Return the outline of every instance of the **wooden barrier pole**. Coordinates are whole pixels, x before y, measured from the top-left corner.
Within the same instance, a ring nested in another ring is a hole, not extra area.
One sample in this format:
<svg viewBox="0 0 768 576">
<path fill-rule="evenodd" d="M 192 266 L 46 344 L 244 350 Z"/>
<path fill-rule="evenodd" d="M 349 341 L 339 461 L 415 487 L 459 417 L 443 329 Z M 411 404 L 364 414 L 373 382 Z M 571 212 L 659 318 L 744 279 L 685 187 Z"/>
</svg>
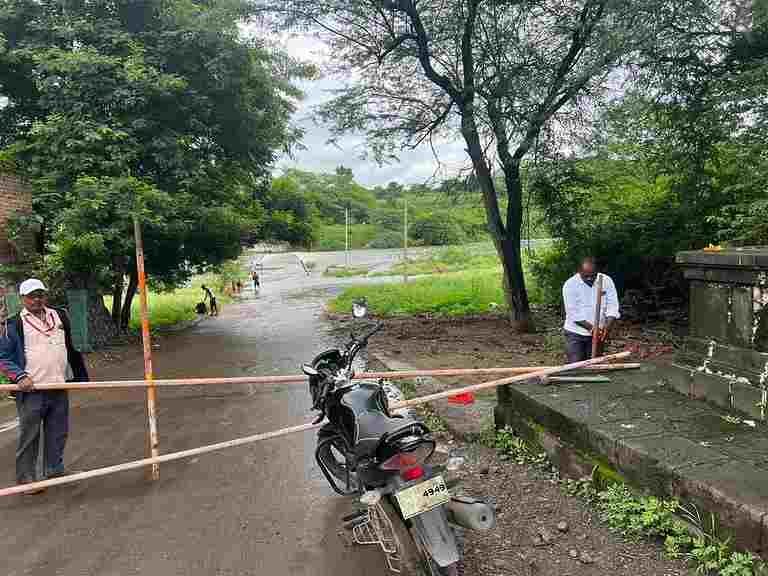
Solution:
<svg viewBox="0 0 768 576">
<path fill-rule="evenodd" d="M 441 392 L 396 403 L 389 407 L 393 410 L 414 406 L 437 400 L 446 399 L 456 395 L 470 393 L 505 385 L 525 381 L 534 378 L 541 379 L 550 375 L 567 371 L 574 370 L 596 364 L 607 359 L 616 359 L 628 357 L 632 353 L 628 351 L 599 358 L 595 358 L 579 362 L 556 367 L 553 367 L 528 373 L 479 384 L 459 388 L 455 388 Z"/>
<path fill-rule="evenodd" d="M 425 377 L 462 377 L 489 374 L 526 374 L 543 369 L 552 368 L 552 366 L 529 366 L 527 367 L 497 367 L 466 369 L 441 369 L 386 372 L 363 372 L 353 376 L 354 380 L 377 379 L 403 379 Z M 151 384 L 153 387 L 169 387 L 256 384 L 260 385 L 294 383 L 307 383 L 307 378 L 304 374 L 292 375 L 257 377 L 174 379 L 154 379 Z M 110 381 L 79 383 L 74 382 L 64 383 L 36 384 L 35 389 L 40 390 L 58 389 L 79 390 L 126 389 L 135 388 L 145 388 L 151 385 L 145 380 L 118 380 Z M 641 368 L 641 363 L 613 363 L 587 366 L 583 369 L 593 372 L 627 370 Z M 0 385 L 0 392 L 19 391 L 18 385 Z"/>
<path fill-rule="evenodd" d="M 320 427 L 322 423 L 317 425 L 309 423 L 271 432 L 254 435 L 187 450 L 125 463 L 97 469 L 54 478 L 42 481 L 0 489 L 0 497 L 14 495 L 95 478 L 129 470 L 152 466 L 157 466 L 161 463 L 182 459 L 220 450 L 306 431 Z"/>
<path fill-rule="evenodd" d="M 0 489 L 0 497 L 18 494 L 103 476 L 123 471 L 145 467 L 229 448 L 306 431 L 320 427 L 323 423 L 316 424 L 309 423 L 266 433 L 258 434 L 187 450 L 125 463 L 37 482 Z M 541 378 L 553 374 L 586 367 L 608 359 L 619 359 L 629 356 L 631 352 L 623 352 L 598 359 L 593 359 L 566 365 L 539 370 L 529 373 L 476 385 L 446 391 L 393 404 L 390 408 L 394 410 L 426 403 L 456 395 L 524 381 L 534 378 Z"/>
<path fill-rule="evenodd" d="M 146 386 L 147 390 L 146 396 L 148 424 L 148 444 L 150 457 L 154 458 L 159 457 L 156 403 L 156 388 L 153 381 L 153 372 L 147 294 L 142 231 L 138 217 L 134 215 L 134 229 L 136 248 L 136 256 L 141 314 L 141 323 Z M 159 463 L 153 463 L 151 474 L 153 480 L 159 480 Z"/>
<path fill-rule="evenodd" d="M 591 358 L 597 358 L 600 347 L 600 324 L 602 316 L 602 298 L 603 276 L 599 272 L 597 275 L 597 295 L 593 326 L 592 345 L 592 351 Z"/>
</svg>

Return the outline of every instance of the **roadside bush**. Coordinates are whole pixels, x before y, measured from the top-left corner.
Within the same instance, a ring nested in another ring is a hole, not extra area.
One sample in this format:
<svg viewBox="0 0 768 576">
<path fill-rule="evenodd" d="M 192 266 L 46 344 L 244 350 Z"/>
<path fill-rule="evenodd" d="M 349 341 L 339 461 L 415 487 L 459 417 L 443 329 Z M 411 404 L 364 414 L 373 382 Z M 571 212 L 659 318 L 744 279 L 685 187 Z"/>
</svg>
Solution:
<svg viewBox="0 0 768 576">
<path fill-rule="evenodd" d="M 418 217 L 414 222 L 410 231 L 414 238 L 421 240 L 425 245 L 440 246 L 462 244 L 467 240 L 466 235 L 460 223 L 455 220 L 449 212 L 432 212 Z"/>
<path fill-rule="evenodd" d="M 562 284 L 574 272 L 582 257 L 594 255 L 602 269 L 613 278 L 619 292 L 632 288 L 648 292 L 664 287 L 677 296 L 683 295 L 679 272 L 673 267 L 676 251 L 697 247 L 706 236 L 705 228 L 687 218 L 687 207 L 677 202 L 668 182 L 662 178 L 650 182 L 631 175 L 632 166 L 625 166 L 627 174 L 619 175 L 613 173 L 594 175 L 599 169 L 586 163 L 581 166 L 570 166 L 565 174 L 559 173 L 540 175 L 534 186 L 546 208 L 548 221 L 553 236 L 559 239 L 555 246 L 540 251 L 532 258 L 531 269 L 550 302 L 560 302 Z"/>
<path fill-rule="evenodd" d="M 381 230 L 374 239 L 369 242 L 365 247 L 372 249 L 381 249 L 400 248 L 403 244 L 403 233 L 393 230 Z"/>
</svg>

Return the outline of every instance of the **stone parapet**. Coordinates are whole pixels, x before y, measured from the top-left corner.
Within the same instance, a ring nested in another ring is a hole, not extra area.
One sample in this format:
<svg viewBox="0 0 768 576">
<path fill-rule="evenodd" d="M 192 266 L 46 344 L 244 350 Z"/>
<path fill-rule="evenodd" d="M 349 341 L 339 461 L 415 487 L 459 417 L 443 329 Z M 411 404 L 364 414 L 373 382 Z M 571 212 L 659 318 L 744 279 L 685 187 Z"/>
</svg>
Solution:
<svg viewBox="0 0 768 576">
<path fill-rule="evenodd" d="M 705 399 L 726 409 L 737 410 L 762 421 L 766 420 L 766 391 L 768 387 L 768 247 L 748 247 L 713 251 L 689 251 L 678 253 L 676 259 L 690 285 L 690 327 L 683 351 L 677 356 L 676 365 L 682 370 L 688 372 L 690 379 L 689 393 L 692 397 Z"/>
</svg>

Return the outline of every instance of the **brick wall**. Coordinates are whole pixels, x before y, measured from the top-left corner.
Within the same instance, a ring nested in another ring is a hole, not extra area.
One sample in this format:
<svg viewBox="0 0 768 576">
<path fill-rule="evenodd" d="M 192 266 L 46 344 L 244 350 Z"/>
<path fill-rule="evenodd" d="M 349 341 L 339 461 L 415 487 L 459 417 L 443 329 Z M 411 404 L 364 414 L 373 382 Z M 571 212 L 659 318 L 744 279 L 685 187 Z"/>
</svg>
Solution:
<svg viewBox="0 0 768 576">
<path fill-rule="evenodd" d="M 18 212 L 31 211 L 32 207 L 32 201 L 31 192 L 28 187 L 24 185 L 20 178 L 14 175 L 5 173 L 0 173 L 0 264 L 15 261 L 15 255 L 13 249 L 8 243 L 7 234 L 6 220 L 9 215 Z"/>
</svg>

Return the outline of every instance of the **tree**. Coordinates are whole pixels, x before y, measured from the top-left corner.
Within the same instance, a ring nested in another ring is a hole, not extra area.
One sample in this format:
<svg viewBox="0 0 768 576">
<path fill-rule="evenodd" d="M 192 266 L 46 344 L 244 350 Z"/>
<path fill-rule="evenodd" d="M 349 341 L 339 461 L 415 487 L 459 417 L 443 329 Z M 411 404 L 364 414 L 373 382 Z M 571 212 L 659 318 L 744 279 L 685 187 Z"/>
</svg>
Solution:
<svg viewBox="0 0 768 576">
<path fill-rule="evenodd" d="M 410 0 L 294 0 L 282 9 L 264 1 L 255 2 L 266 12 L 277 12 L 283 25 L 308 25 L 324 32 L 333 49 L 336 70 L 355 73 L 355 83 L 341 89 L 335 99 L 322 109 L 324 118 L 334 123 L 334 135 L 363 130 L 377 159 L 390 158 L 394 141 L 409 149 L 435 138 L 461 134 L 482 194 L 489 230 L 503 265 L 505 288 L 511 319 L 518 329 L 530 326 L 530 313 L 521 260 L 521 228 L 523 217 L 521 164 L 539 146 L 575 145 L 568 137 L 589 112 L 588 102 L 608 89 L 611 72 L 628 63 L 629 58 L 671 32 L 672 23 L 685 26 L 687 14 L 702 9 L 697 1 L 580 0 L 572 3 L 559 0 L 455 0 L 439 3 Z M 508 204 L 503 214 L 499 202 L 501 192 L 493 174 L 496 166 L 502 171 Z"/>
<path fill-rule="evenodd" d="M 293 78 L 311 74 L 311 70 L 267 49 L 261 42 L 242 39 L 237 24 L 250 13 L 246 1 L 144 0 L 140 2 L 108 1 L 103 2 L 11 0 L 0 5 L 0 92 L 10 103 L 0 110 L 0 144 L 9 147 L 35 187 L 35 208 L 43 217 L 48 237 L 58 239 L 49 249 L 66 247 L 69 270 L 83 269 L 72 258 L 104 250 L 94 262 L 105 267 L 104 273 L 84 275 L 78 282 L 97 283 L 94 290 L 108 289 L 113 295 L 113 319 L 126 328 L 137 283 L 130 231 L 130 213 L 146 208 L 133 202 L 149 191 L 163 201 L 152 205 L 161 227 L 148 220 L 145 241 L 149 272 L 157 283 L 171 287 L 186 279 L 196 266 L 215 265 L 238 254 L 243 227 L 253 232 L 262 224 L 264 187 L 260 185 L 280 150 L 288 149 L 301 135 L 288 121 L 300 92 L 290 84 Z M 86 247 L 84 229 L 94 233 Z"/>
<path fill-rule="evenodd" d="M 680 29 L 687 41 L 658 43 L 654 51 L 642 54 L 635 71 L 641 81 L 603 110 L 585 152 L 577 158 L 555 157 L 541 163 L 533 175 L 533 187 L 541 197 L 553 235 L 562 238 L 556 253 L 545 255 L 532 267 L 539 280 L 555 294 L 582 254 L 591 252 L 608 265 L 618 284 L 656 296 L 662 289 L 683 295 L 673 256 L 679 250 L 703 248 L 711 243 L 756 244 L 768 243 L 768 199 L 768 162 L 764 153 L 768 140 L 768 118 L 765 95 L 768 90 L 768 34 L 757 19 L 751 27 L 732 22 L 730 10 L 702 13 L 695 28 Z"/>
</svg>

